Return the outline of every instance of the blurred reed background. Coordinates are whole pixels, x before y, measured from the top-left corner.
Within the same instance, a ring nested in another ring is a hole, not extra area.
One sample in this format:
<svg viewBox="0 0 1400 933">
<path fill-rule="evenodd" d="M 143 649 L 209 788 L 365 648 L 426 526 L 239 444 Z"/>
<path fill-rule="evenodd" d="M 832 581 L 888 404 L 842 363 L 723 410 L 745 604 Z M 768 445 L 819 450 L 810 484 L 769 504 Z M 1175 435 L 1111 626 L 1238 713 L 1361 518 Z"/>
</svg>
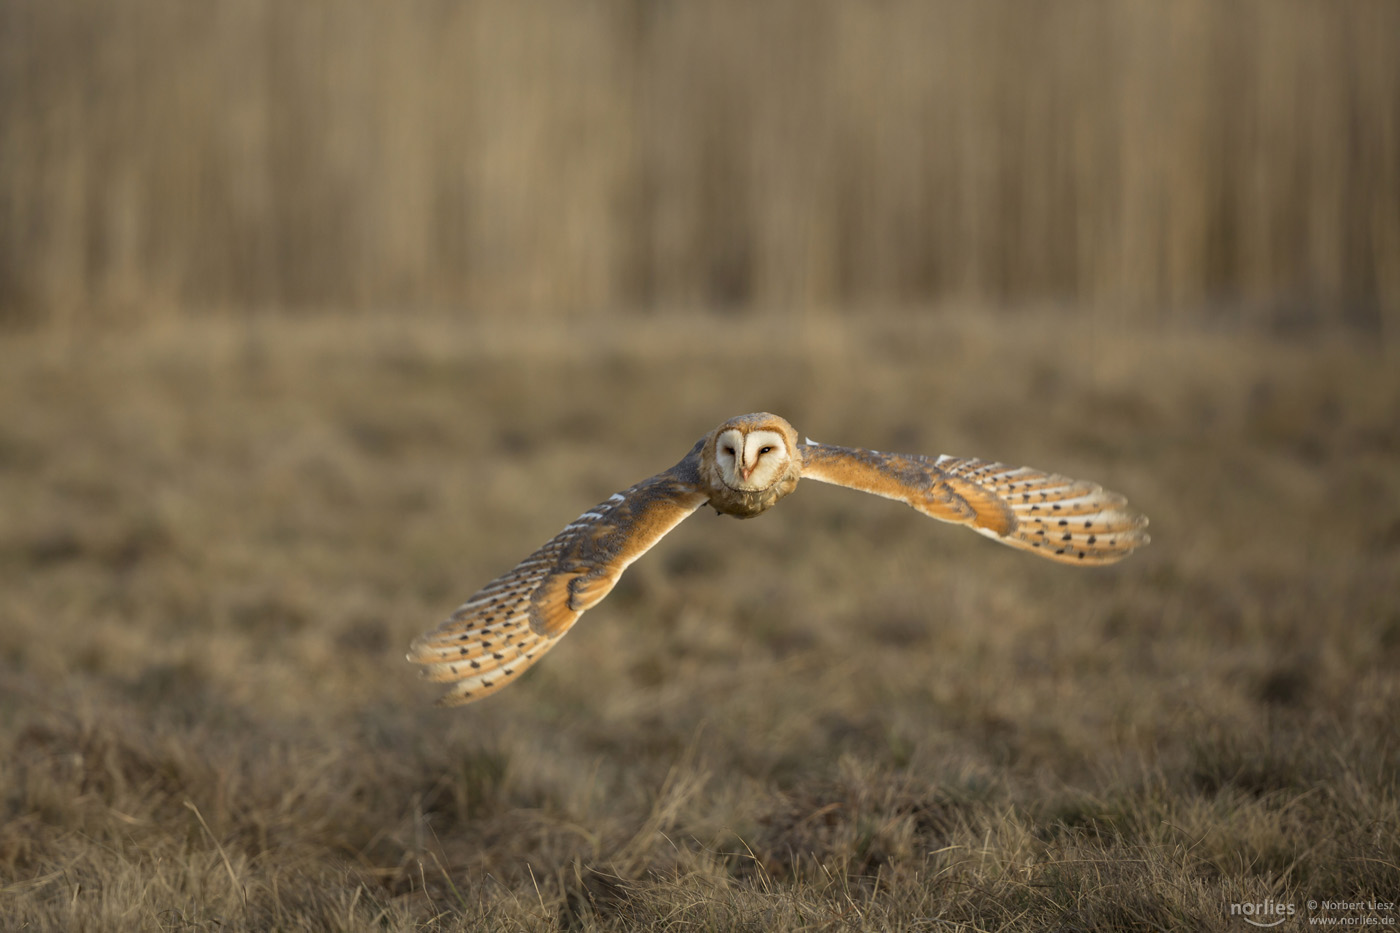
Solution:
<svg viewBox="0 0 1400 933">
<path fill-rule="evenodd" d="M 701 308 L 771 309 L 929 308 L 947 300 L 997 306 L 1055 303 L 1113 316 L 1231 315 L 1248 321 L 1343 324 L 1393 336 L 1400 327 L 1400 10 L 1394 0 L 1159 0 L 794 2 L 326 2 L 138 0 L 2 0 L 0 33 L 0 320 L 12 323 L 111 320 L 250 310 L 459 308 L 478 315 Z"/>
</svg>

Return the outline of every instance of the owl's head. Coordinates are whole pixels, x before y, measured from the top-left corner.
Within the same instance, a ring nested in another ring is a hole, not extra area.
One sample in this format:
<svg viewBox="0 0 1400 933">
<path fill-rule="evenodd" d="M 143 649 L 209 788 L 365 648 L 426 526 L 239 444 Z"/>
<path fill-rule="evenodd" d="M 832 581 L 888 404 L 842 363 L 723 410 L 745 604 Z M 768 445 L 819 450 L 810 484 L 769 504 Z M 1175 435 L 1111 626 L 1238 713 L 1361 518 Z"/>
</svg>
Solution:
<svg viewBox="0 0 1400 933">
<path fill-rule="evenodd" d="M 773 414 L 761 412 L 735 417 L 719 426 L 711 436 L 709 453 L 725 485 L 739 491 L 760 491 L 768 489 L 788 475 L 796 453 L 797 433 L 786 420 Z"/>
</svg>

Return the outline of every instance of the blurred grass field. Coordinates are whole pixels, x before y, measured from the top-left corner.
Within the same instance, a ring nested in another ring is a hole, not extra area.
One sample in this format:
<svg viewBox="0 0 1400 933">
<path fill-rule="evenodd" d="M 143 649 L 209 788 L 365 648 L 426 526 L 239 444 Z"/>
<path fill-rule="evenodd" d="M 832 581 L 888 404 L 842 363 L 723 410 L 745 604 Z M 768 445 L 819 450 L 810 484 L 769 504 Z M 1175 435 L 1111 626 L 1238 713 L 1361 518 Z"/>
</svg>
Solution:
<svg viewBox="0 0 1400 933">
<path fill-rule="evenodd" d="M 1075 314 L 982 315 L 971 309 L 934 316 L 608 318 L 531 328 L 434 316 L 174 319 L 129 331 L 44 329 L 0 334 L 0 808 L 0 928 L 40 930 L 919 929 L 1246 929 L 1229 904 L 1292 903 L 1302 928 L 1308 899 L 1400 901 L 1400 374 L 1385 349 L 1327 331 L 1302 342 L 1257 333 L 1127 324 L 1105 329 Z M 813 483 L 754 523 L 697 514 L 670 535 L 522 682 L 481 704 L 444 712 L 401 657 L 408 641 L 595 501 L 669 465 L 729 414 L 775 410 L 817 440 L 892 450 L 986 456 L 1095 479 L 1151 515 L 1153 545 L 1114 568 L 1082 571 L 1042 562 L 882 500 Z"/>
</svg>

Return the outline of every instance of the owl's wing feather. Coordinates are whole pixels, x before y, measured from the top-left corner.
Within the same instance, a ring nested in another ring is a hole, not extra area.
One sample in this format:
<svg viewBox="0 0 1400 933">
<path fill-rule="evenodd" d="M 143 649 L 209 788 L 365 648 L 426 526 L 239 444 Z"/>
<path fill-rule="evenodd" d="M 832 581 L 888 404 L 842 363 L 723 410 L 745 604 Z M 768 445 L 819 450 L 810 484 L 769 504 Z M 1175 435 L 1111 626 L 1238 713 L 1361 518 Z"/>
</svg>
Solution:
<svg viewBox="0 0 1400 933">
<path fill-rule="evenodd" d="M 411 645 L 407 660 L 424 665 L 426 679 L 454 684 L 438 703 L 447 706 L 472 702 L 497 691 L 529 668 L 567 632 L 577 619 L 609 593 L 627 567 L 709 498 L 699 485 L 698 446 L 676 466 L 618 493 L 583 514 L 510 571 L 483 587 L 436 629 L 419 637 Z"/>
<path fill-rule="evenodd" d="M 803 457 L 802 476 L 902 501 L 932 518 L 968 526 L 999 542 L 1069 564 L 1106 564 L 1115 562 L 1148 543 L 1147 517 L 1127 506 L 1125 498 L 1090 482 L 984 460 L 943 456 L 931 458 L 809 443 L 800 448 Z"/>
</svg>

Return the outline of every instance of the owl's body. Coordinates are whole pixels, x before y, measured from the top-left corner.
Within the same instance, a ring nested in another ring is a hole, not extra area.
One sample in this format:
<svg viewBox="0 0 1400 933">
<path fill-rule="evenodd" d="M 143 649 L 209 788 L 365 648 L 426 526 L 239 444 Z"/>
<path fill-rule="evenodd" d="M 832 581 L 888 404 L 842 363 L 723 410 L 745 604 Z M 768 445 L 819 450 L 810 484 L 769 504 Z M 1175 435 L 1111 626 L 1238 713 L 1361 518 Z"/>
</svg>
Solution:
<svg viewBox="0 0 1400 933">
<path fill-rule="evenodd" d="M 1112 564 L 1148 542 L 1146 517 L 1126 507 L 1125 499 L 1092 483 L 977 459 L 892 454 L 804 442 L 784 419 L 764 412 L 732 418 L 700 440 L 678 464 L 615 495 L 586 512 L 506 574 L 487 584 L 437 629 L 416 639 L 407 658 L 424 665 L 427 678 L 455 684 L 440 702 L 451 705 L 474 701 L 498 690 L 538 660 L 584 613 L 610 592 L 624 570 L 669 531 L 704 504 L 739 519 L 757 516 L 791 493 L 803 477 L 900 500 L 930 517 L 964 525 L 1003 543 L 1065 563 Z"/>
</svg>

